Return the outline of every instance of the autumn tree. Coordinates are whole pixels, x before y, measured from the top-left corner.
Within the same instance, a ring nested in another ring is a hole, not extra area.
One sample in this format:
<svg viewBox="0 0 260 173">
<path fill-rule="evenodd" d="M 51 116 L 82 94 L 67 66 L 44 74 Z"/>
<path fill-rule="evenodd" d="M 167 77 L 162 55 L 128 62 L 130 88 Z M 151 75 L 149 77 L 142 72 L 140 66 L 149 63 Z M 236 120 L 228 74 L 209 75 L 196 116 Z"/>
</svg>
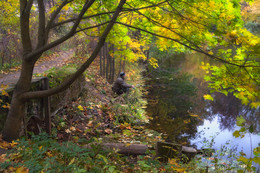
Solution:
<svg viewBox="0 0 260 173">
<path fill-rule="evenodd" d="M 11 67 L 12 63 L 15 61 L 19 61 L 20 55 L 21 46 L 18 44 L 20 40 L 19 33 L 19 20 L 17 16 L 20 13 L 18 12 L 19 6 L 18 8 L 19 3 L 17 1 L 13 0 L 8 0 L 10 1 L 1 1 L 0 4 L 0 11 L 1 9 L 0 18 L 0 26 L 1 24 L 0 33 L 0 65 L 1 63 L 0 69 L 2 69 L 5 67 Z"/>
<path fill-rule="evenodd" d="M 186 0 L 179 1 L 171 0 L 112 0 L 108 1 L 94 0 L 60 0 L 52 1 L 51 5 L 46 5 L 43 0 L 20 0 L 20 23 L 23 52 L 21 75 L 16 85 L 12 98 L 11 105 L 3 132 L 3 138 L 10 141 L 19 137 L 19 132 L 21 128 L 21 123 L 25 113 L 25 102 L 31 99 L 47 97 L 62 91 L 69 87 L 90 65 L 97 56 L 106 39 L 116 48 L 113 56 L 117 58 L 124 57 L 130 61 L 134 61 L 140 58 L 146 58 L 145 53 L 153 37 L 156 37 L 156 44 L 162 51 L 172 47 L 177 51 L 196 51 L 202 53 L 215 60 L 223 63 L 235 69 L 242 69 L 250 74 L 248 76 L 258 83 L 258 79 L 253 75 L 259 66 L 259 62 L 255 56 L 256 45 L 259 45 L 259 39 L 243 28 L 243 22 L 240 16 L 240 7 L 239 0 L 226 1 L 214 0 L 196 0 L 192 1 Z M 80 66 L 76 72 L 59 86 L 48 90 L 31 92 L 30 89 L 34 66 L 44 52 L 56 46 L 61 44 L 82 31 L 88 35 L 99 37 L 98 43 L 88 59 Z M 33 46 L 30 31 L 30 18 L 32 12 L 37 13 L 38 19 L 37 44 Z M 50 33 L 57 27 L 63 26 L 70 27 L 69 31 L 56 40 L 50 39 Z M 236 49 L 221 49 L 213 54 L 213 49 L 217 46 L 222 48 L 232 46 Z M 137 38 L 132 36 L 133 31 L 139 33 Z M 236 73 L 233 69 L 231 73 Z"/>
</svg>

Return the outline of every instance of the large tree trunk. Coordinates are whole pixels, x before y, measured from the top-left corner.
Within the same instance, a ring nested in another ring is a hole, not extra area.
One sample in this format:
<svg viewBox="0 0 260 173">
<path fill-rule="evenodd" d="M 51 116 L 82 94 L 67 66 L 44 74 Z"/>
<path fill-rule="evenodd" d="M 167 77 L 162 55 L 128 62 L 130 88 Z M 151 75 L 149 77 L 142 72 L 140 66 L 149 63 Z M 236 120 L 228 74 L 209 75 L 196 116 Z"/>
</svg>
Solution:
<svg viewBox="0 0 260 173">
<path fill-rule="evenodd" d="M 25 115 L 25 110 L 26 100 L 21 99 L 21 94 L 30 90 L 32 75 L 33 71 L 34 63 L 30 62 L 28 62 L 24 60 L 22 66 L 21 74 L 19 79 L 14 90 L 12 97 L 12 99 L 9 112 L 4 126 L 3 133 L 3 139 L 10 142 L 11 141 L 18 138 L 20 134 L 22 125 L 22 120 Z"/>
</svg>

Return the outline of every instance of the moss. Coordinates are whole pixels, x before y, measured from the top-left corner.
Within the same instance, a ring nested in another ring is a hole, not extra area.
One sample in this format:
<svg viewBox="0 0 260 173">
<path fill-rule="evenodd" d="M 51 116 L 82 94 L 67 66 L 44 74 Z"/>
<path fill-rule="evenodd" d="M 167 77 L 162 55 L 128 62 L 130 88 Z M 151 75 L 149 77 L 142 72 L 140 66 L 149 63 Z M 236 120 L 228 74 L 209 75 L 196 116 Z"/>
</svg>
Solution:
<svg viewBox="0 0 260 173">
<path fill-rule="evenodd" d="M 49 82 L 50 88 L 53 88 L 59 85 L 62 81 L 70 76 L 74 73 L 75 73 L 77 69 L 76 66 L 77 65 L 71 64 L 69 65 L 63 66 L 63 67 L 58 69 L 58 68 L 55 67 L 50 69 L 45 72 L 45 73 L 50 80 Z"/>
</svg>

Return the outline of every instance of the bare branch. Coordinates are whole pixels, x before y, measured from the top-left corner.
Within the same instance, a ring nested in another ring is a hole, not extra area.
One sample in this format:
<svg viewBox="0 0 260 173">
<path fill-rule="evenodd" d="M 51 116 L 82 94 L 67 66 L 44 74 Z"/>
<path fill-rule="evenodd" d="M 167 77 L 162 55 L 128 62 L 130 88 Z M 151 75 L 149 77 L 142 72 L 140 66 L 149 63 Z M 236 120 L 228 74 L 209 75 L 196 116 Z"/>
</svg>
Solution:
<svg viewBox="0 0 260 173">
<path fill-rule="evenodd" d="M 110 22 L 106 22 L 96 25 L 84 28 L 77 30 L 76 33 L 90 29 L 96 28 L 109 23 Z"/>
<path fill-rule="evenodd" d="M 51 28 L 54 28 L 61 25 L 68 23 L 73 22 L 79 18 L 77 17 L 75 18 L 70 19 L 54 24 L 53 24 Z M 115 12 L 103 12 L 105 13 L 100 13 L 88 16 L 82 17 L 82 19 L 90 19 L 90 18 L 99 16 L 108 14 L 112 14 Z"/>
</svg>

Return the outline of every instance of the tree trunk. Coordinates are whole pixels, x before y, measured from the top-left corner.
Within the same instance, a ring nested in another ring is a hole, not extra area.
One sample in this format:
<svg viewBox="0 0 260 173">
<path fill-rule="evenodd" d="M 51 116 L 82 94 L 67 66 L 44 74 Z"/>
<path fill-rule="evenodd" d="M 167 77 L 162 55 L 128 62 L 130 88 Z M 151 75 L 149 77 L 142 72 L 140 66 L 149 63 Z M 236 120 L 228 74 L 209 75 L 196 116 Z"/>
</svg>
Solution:
<svg viewBox="0 0 260 173">
<path fill-rule="evenodd" d="M 108 74 L 109 76 L 109 64 L 110 66 L 109 61 L 109 55 L 108 44 L 107 42 L 105 49 L 106 47 L 106 56 L 107 60 L 106 73 L 106 77 L 107 81 L 109 78 Z"/>
<path fill-rule="evenodd" d="M 106 42 L 103 46 L 103 50 L 102 48 L 103 51 L 102 55 L 103 53 L 103 77 L 105 77 L 105 73 L 106 65 L 105 61 L 106 59 L 106 51 L 105 46 L 106 48 Z"/>
<path fill-rule="evenodd" d="M 108 53 L 109 57 L 109 75 L 108 80 L 109 78 L 108 82 L 111 83 L 112 75 L 111 77 L 112 73 L 112 70 L 111 72 L 112 68 L 112 57 L 110 53 L 112 49 L 112 45 L 110 44 L 108 51 L 109 49 Z"/>
<path fill-rule="evenodd" d="M 148 146 L 143 144 L 131 144 L 115 143 L 103 143 L 105 144 L 100 144 L 104 150 L 110 150 L 114 149 L 118 150 L 118 153 L 126 155 L 146 155 L 147 149 L 148 151 Z M 96 144 L 90 144 L 83 146 L 86 148 L 92 148 L 92 145 L 98 145 Z"/>
<path fill-rule="evenodd" d="M 25 92 L 27 92 L 30 90 L 32 75 L 33 71 L 34 63 L 30 62 L 24 60 L 22 66 L 21 74 L 19 79 L 14 90 L 14 92 L 12 96 L 12 99 L 9 112 L 4 126 L 2 134 L 3 134 L 3 139 L 10 142 L 15 139 L 19 138 L 22 125 L 22 120 L 25 115 L 25 109 L 26 101 L 22 99 L 20 95 Z"/>
<path fill-rule="evenodd" d="M 115 71 L 115 57 L 112 57 L 112 76 L 111 83 L 115 82 L 114 81 Z M 114 54 L 115 50 L 114 52 L 114 46 L 113 49 L 113 56 Z"/>
<path fill-rule="evenodd" d="M 102 55 L 103 57 L 102 52 L 102 48 L 99 54 L 100 58 L 100 75 L 101 77 L 103 73 L 102 72 Z"/>
</svg>

